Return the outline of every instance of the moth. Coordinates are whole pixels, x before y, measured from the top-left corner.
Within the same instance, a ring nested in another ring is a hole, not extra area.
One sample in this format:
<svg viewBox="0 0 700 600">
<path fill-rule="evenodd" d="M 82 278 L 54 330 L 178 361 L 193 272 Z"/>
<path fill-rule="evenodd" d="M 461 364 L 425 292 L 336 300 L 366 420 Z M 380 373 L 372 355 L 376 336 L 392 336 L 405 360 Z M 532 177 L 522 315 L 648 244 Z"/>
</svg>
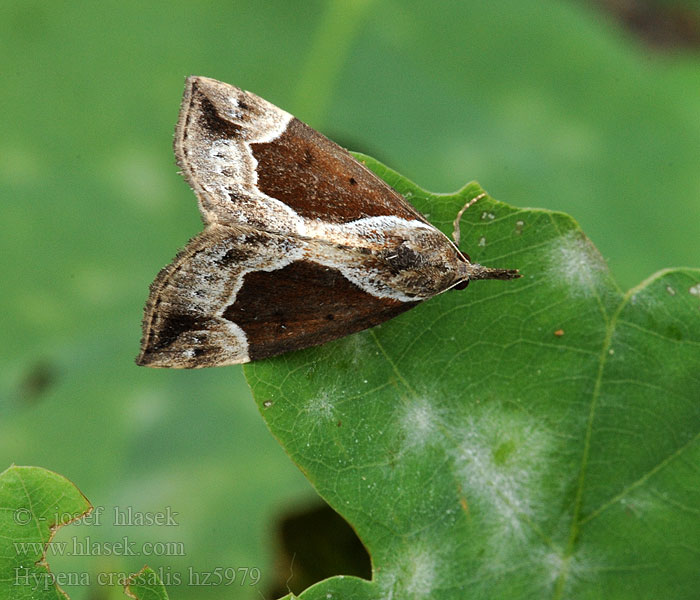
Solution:
<svg viewBox="0 0 700 600">
<path fill-rule="evenodd" d="M 377 325 L 448 289 L 464 289 L 472 279 L 516 279 L 518 270 L 487 268 L 475 263 L 396 192 L 343 149 L 285 111 L 251 93 L 213 79 L 194 76 L 187 79 L 174 141 L 177 164 L 197 197 L 205 228 L 155 277 L 145 308 L 139 365 L 152 367 L 195 368 L 238 364 L 320 344 Z"/>
</svg>

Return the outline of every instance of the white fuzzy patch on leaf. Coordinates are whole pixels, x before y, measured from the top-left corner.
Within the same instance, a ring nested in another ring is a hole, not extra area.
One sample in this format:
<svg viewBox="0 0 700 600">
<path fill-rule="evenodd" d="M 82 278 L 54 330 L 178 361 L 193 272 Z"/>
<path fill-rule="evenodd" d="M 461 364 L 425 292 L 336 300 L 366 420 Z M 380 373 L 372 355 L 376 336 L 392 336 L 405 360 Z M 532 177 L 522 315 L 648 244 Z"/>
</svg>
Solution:
<svg viewBox="0 0 700 600">
<path fill-rule="evenodd" d="M 420 397 L 418 398 L 412 398 L 408 404 L 404 407 L 401 422 L 406 442 L 406 447 L 423 447 L 431 443 L 439 432 L 441 420 L 440 416 L 433 404 L 427 397 Z"/>
<path fill-rule="evenodd" d="M 335 390 L 327 390 L 322 392 L 318 395 L 312 398 L 306 403 L 305 408 L 306 413 L 310 415 L 313 419 L 319 422 L 326 422 L 332 420 L 335 415 L 335 408 L 333 400 L 336 395 Z"/>
<path fill-rule="evenodd" d="M 454 449 L 455 471 L 471 515 L 489 530 L 491 560 L 497 565 L 509 561 L 508 549 L 532 535 L 531 523 L 538 521 L 546 507 L 546 502 L 541 493 L 554 443 L 549 433 L 535 423 L 526 413 L 504 412 L 498 410 L 485 410 L 469 419 L 467 427 L 460 433 L 461 441 Z"/>
<path fill-rule="evenodd" d="M 585 236 L 575 230 L 568 234 L 553 241 L 547 253 L 546 259 L 548 263 L 547 276 L 554 282 L 558 282 L 570 289 L 570 293 L 586 297 L 592 295 L 599 284 L 600 280 L 608 269 L 602 257 L 597 250 Z"/>
<path fill-rule="evenodd" d="M 399 566 L 397 571 L 381 572 L 378 582 L 383 591 L 383 597 L 389 600 L 420 600 L 430 597 L 435 585 L 438 568 L 437 562 L 433 554 L 425 548 L 419 545 L 409 544 L 405 556 L 395 563 Z"/>
</svg>

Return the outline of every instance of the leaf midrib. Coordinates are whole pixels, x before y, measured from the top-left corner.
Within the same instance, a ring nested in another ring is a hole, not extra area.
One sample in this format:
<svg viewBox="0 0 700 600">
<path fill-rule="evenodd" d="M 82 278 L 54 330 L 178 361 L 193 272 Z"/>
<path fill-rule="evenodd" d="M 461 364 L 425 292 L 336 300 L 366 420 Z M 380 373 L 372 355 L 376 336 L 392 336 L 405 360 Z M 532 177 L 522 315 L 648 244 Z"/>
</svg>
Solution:
<svg viewBox="0 0 700 600">
<path fill-rule="evenodd" d="M 598 371 L 593 391 L 591 397 L 591 402 L 581 463 L 569 538 L 563 557 L 562 567 L 554 588 L 553 600 L 560 600 L 563 596 L 565 585 L 568 577 L 570 561 L 578 535 L 582 525 L 591 521 L 611 506 L 623 498 L 631 491 L 637 488 L 683 453 L 690 446 L 700 439 L 700 431 L 691 439 L 618 493 L 606 501 L 593 511 L 584 519 L 580 519 L 581 506 L 593 427 L 597 405 L 600 395 L 606 363 L 608 359 L 613 336 L 620 321 L 620 316 L 632 297 L 634 295 L 671 271 L 671 269 L 665 269 L 654 274 L 638 285 L 627 291 L 606 326 L 606 333 L 599 357 Z"/>
<path fill-rule="evenodd" d="M 625 295 L 609 321 L 606 324 L 606 331 L 598 361 L 598 368 L 594 388 L 592 392 L 581 461 L 568 542 L 565 549 L 561 569 L 554 588 L 553 599 L 558 600 L 562 598 L 569 571 L 569 566 L 574 547 L 580 528 L 579 518 L 585 481 L 586 471 L 590 450 L 590 445 L 597 404 L 600 394 L 605 367 L 611 343 L 618 317 L 628 300 L 628 295 Z"/>
</svg>

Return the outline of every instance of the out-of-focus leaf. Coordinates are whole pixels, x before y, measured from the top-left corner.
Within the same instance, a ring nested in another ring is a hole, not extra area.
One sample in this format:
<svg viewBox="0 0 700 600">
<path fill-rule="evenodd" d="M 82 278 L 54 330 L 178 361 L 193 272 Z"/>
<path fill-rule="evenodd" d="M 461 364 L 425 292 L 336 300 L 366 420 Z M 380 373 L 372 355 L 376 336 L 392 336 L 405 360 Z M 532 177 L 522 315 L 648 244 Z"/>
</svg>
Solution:
<svg viewBox="0 0 700 600">
<path fill-rule="evenodd" d="M 0 474 L 0 600 L 23 600 L 66 599 L 56 584 L 62 580 L 51 572 L 47 563 L 45 551 L 57 528 L 67 524 L 88 513 L 92 508 L 89 502 L 73 484 L 58 474 L 36 467 L 22 467 L 12 466 Z"/>
</svg>

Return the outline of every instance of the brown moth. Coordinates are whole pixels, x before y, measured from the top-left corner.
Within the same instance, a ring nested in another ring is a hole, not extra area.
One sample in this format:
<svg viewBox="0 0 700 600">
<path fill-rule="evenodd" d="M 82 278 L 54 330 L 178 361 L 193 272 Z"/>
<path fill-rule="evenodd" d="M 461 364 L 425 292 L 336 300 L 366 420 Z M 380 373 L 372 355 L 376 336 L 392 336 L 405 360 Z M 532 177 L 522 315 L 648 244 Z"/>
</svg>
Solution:
<svg viewBox="0 0 700 600">
<path fill-rule="evenodd" d="M 193 368 L 244 363 L 319 344 L 377 325 L 448 289 L 462 289 L 474 279 L 510 279 L 520 276 L 516 270 L 490 269 L 474 263 L 395 191 L 340 147 L 293 116 L 251 93 L 206 77 L 188 77 L 174 141 L 176 161 L 197 197 L 205 228 L 155 277 L 145 309 L 139 366 Z"/>
</svg>

